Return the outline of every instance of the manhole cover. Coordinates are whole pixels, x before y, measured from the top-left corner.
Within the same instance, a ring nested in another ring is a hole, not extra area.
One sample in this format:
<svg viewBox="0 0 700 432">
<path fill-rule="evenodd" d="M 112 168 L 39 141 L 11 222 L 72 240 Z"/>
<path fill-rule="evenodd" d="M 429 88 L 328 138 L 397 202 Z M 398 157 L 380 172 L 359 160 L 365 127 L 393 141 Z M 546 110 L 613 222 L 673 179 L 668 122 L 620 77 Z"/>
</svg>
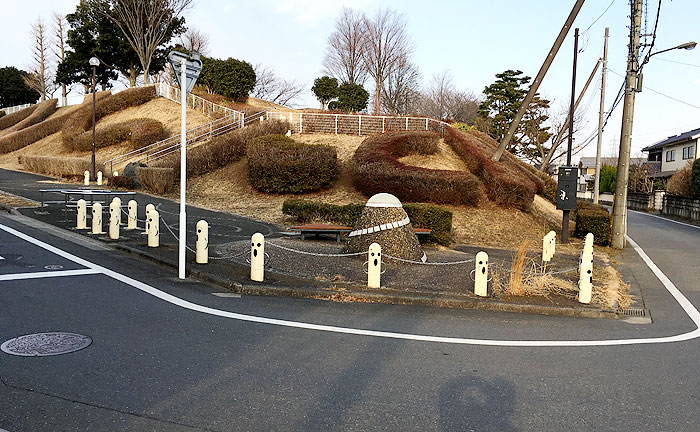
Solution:
<svg viewBox="0 0 700 432">
<path fill-rule="evenodd" d="M 0 345 L 0 350 L 11 355 L 24 356 L 47 356 L 58 355 L 78 351 L 90 345 L 93 341 L 87 336 L 78 334 L 61 332 L 50 332 L 46 333 L 41 333 L 25 335 L 7 341 Z"/>
<path fill-rule="evenodd" d="M 60 270 L 64 268 L 62 265 L 47 265 L 43 267 L 47 270 Z"/>
</svg>

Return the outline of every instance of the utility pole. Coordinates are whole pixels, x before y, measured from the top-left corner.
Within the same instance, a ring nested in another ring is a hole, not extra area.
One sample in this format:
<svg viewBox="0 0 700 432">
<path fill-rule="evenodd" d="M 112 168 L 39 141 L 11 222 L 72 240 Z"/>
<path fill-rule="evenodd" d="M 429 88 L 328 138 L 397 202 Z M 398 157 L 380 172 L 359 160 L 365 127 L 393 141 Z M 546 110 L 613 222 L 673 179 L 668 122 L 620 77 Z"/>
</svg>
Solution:
<svg viewBox="0 0 700 432">
<path fill-rule="evenodd" d="M 612 247 L 620 249 L 624 248 L 625 244 L 627 213 L 626 205 L 632 133 L 633 125 L 634 107 L 639 65 L 640 34 L 643 0 L 631 0 L 631 15 L 630 38 L 623 110 L 619 154 L 614 203 L 613 208 Z"/>
<path fill-rule="evenodd" d="M 576 82 L 577 59 L 578 47 L 579 29 L 575 28 L 574 43 L 573 66 L 570 104 L 569 121 L 569 131 L 567 143 L 567 166 L 571 166 L 571 161 L 573 141 L 574 121 L 575 100 L 576 94 L 575 86 Z M 563 210 L 562 227 L 561 243 L 564 244 L 568 243 L 569 233 L 569 216 L 570 210 Z M 576 190 L 574 190 L 574 200 L 576 200 Z"/>
<path fill-rule="evenodd" d="M 539 87 L 543 79 L 554 59 L 568 32 L 583 4 L 585 0 L 577 0 L 566 21 L 540 69 L 519 109 L 508 130 L 491 159 L 494 161 L 499 161 L 508 144 L 515 132 L 523 116 Z"/>
<path fill-rule="evenodd" d="M 600 104 L 599 113 L 599 122 L 598 126 L 597 147 L 595 167 L 594 192 L 593 199 L 594 204 L 598 204 L 599 200 L 600 171 L 601 163 L 602 132 L 603 124 L 606 80 L 607 68 L 607 56 L 608 44 L 609 28 L 606 26 L 604 37 L 604 47 L 602 63 L 603 67 L 602 71 Z"/>
</svg>

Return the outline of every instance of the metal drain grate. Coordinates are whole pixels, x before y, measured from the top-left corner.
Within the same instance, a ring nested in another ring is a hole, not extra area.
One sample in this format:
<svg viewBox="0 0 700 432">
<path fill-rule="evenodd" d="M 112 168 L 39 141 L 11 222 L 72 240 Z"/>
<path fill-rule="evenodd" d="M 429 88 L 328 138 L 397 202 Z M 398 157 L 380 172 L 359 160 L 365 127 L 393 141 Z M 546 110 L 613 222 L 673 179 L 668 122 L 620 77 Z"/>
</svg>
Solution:
<svg viewBox="0 0 700 432">
<path fill-rule="evenodd" d="M 25 335 L 6 341 L 0 345 L 0 350 L 8 354 L 20 356 L 47 356 L 58 355 L 78 351 L 90 345 L 92 341 L 90 337 L 78 334 L 61 332 L 50 332 Z"/>
<path fill-rule="evenodd" d="M 620 311 L 621 314 L 625 316 L 642 317 L 647 317 L 649 312 L 645 309 L 635 308 L 629 308 L 624 310 Z"/>
</svg>

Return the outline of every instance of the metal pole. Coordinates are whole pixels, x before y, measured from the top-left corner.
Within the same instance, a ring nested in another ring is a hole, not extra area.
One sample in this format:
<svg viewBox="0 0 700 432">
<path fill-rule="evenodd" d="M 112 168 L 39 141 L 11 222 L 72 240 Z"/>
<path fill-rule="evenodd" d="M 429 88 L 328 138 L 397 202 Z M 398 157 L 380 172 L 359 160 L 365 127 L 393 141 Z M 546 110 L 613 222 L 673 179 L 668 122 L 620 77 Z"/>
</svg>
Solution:
<svg viewBox="0 0 700 432">
<path fill-rule="evenodd" d="M 637 85 L 638 59 L 640 44 L 640 31 L 643 0 L 634 0 L 632 4 L 631 17 L 630 40 L 622 120 L 620 144 L 614 203 L 613 208 L 612 247 L 622 249 L 625 245 L 627 210 L 626 206 L 629 166 L 634 113 L 635 91 Z"/>
<path fill-rule="evenodd" d="M 95 130 L 96 116 L 95 111 L 96 99 L 95 95 L 96 79 L 96 68 L 97 67 L 93 66 L 92 87 L 92 96 L 93 101 L 92 106 L 92 141 L 91 164 L 91 180 L 94 181 L 96 180 L 95 139 Z"/>
<path fill-rule="evenodd" d="M 510 127 L 496 151 L 492 157 L 492 160 L 499 161 L 509 142 L 516 130 L 524 114 L 555 57 L 565 38 L 572 24 L 583 4 L 585 0 L 577 0 L 572 10 L 547 56 L 519 109 L 519 110 L 512 122 Z"/>
<path fill-rule="evenodd" d="M 186 205 L 185 201 L 186 197 L 186 106 L 187 83 L 186 70 L 186 58 L 183 57 L 181 63 L 180 93 L 181 97 L 181 135 L 180 139 L 181 151 L 180 176 L 180 203 L 179 226 L 179 279 L 185 279 L 186 261 L 185 263 L 186 243 Z"/>
<path fill-rule="evenodd" d="M 571 166 L 571 157 L 573 140 L 574 116 L 576 92 L 575 88 L 576 80 L 577 59 L 578 47 L 579 28 L 575 28 L 574 45 L 573 66 L 571 96 L 570 101 L 569 124 L 568 144 L 567 155 L 567 166 Z M 563 210 L 561 244 L 567 244 L 569 235 L 569 210 Z"/>
<path fill-rule="evenodd" d="M 599 119 L 596 154 L 594 187 L 593 202 L 598 205 L 599 199 L 600 176 L 601 158 L 602 134 L 604 111 L 604 103 L 605 97 L 607 58 L 609 28 L 605 27 L 604 41 L 603 64 L 601 84 L 601 93 L 599 113 Z"/>
</svg>

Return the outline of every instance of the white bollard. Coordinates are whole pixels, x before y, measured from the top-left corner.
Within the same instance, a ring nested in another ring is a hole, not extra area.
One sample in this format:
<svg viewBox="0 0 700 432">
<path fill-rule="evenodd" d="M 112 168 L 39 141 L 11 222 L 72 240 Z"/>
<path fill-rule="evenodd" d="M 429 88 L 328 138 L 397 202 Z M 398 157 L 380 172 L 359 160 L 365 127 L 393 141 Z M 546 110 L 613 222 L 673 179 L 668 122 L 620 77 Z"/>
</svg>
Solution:
<svg viewBox="0 0 700 432">
<path fill-rule="evenodd" d="M 147 241 L 148 247 L 159 247 L 159 214 L 157 210 L 153 210 L 149 212 L 147 220 L 147 224 L 149 225 L 148 242 Z"/>
<path fill-rule="evenodd" d="M 102 234 L 102 205 L 99 203 L 94 203 L 92 206 L 92 234 Z"/>
<path fill-rule="evenodd" d="M 84 173 L 84 185 L 87 186 L 89 185 L 90 179 L 90 172 L 86 170 Z"/>
<path fill-rule="evenodd" d="M 122 223 L 121 208 L 121 199 L 118 197 L 114 197 L 112 201 L 112 203 L 117 203 L 117 211 L 118 209 L 117 216 L 119 225 L 123 224 Z"/>
<path fill-rule="evenodd" d="M 129 212 L 127 224 L 127 229 L 132 230 L 137 228 L 137 211 L 138 205 L 135 200 L 130 200 L 128 204 L 128 212 Z"/>
<path fill-rule="evenodd" d="M 551 259 L 551 231 L 543 237 L 542 252 L 542 261 L 545 262 L 549 262 Z"/>
<path fill-rule="evenodd" d="M 592 292 L 592 277 L 593 265 L 592 260 L 584 260 L 580 266 L 580 275 L 578 283 L 579 290 L 578 299 L 580 303 L 588 304 L 591 302 Z"/>
<path fill-rule="evenodd" d="M 87 221 L 86 202 L 83 198 L 77 201 L 77 220 L 76 229 L 87 229 Z"/>
<path fill-rule="evenodd" d="M 113 177 L 117 177 L 118 175 L 118 171 L 113 171 Z"/>
<path fill-rule="evenodd" d="M 155 206 L 152 204 L 147 204 L 145 209 L 146 219 L 144 235 L 149 233 L 149 216 L 150 212 L 155 210 Z"/>
<path fill-rule="evenodd" d="M 381 268 L 381 246 L 377 243 L 373 243 L 369 246 L 368 253 L 368 288 L 380 288 Z"/>
<path fill-rule="evenodd" d="M 119 239 L 119 220 L 120 204 L 116 201 L 117 197 L 109 204 L 109 238 L 115 240 Z"/>
<path fill-rule="evenodd" d="M 97 185 L 100 186 L 103 184 L 102 173 L 102 171 L 98 171 L 97 174 Z"/>
<path fill-rule="evenodd" d="M 474 281 L 475 283 L 474 292 L 476 295 L 484 297 L 487 296 L 488 265 L 488 254 L 483 251 L 476 254 L 475 261 L 475 272 Z"/>
<path fill-rule="evenodd" d="M 555 231 L 550 231 L 551 238 L 550 239 L 551 244 L 550 247 L 550 259 L 554 256 L 556 249 L 556 236 L 557 236 Z"/>
<path fill-rule="evenodd" d="M 583 253 L 590 253 L 592 256 L 593 252 L 594 236 L 592 233 L 588 233 L 585 237 Z"/>
<path fill-rule="evenodd" d="M 254 281 L 261 282 L 264 280 L 264 236 L 260 233 L 256 233 L 252 236 L 251 243 L 251 255 L 250 259 L 251 267 L 250 279 Z"/>
<path fill-rule="evenodd" d="M 196 225 L 197 236 L 196 243 L 196 263 L 201 264 L 208 264 L 208 223 L 203 220 L 199 220 Z"/>
</svg>

